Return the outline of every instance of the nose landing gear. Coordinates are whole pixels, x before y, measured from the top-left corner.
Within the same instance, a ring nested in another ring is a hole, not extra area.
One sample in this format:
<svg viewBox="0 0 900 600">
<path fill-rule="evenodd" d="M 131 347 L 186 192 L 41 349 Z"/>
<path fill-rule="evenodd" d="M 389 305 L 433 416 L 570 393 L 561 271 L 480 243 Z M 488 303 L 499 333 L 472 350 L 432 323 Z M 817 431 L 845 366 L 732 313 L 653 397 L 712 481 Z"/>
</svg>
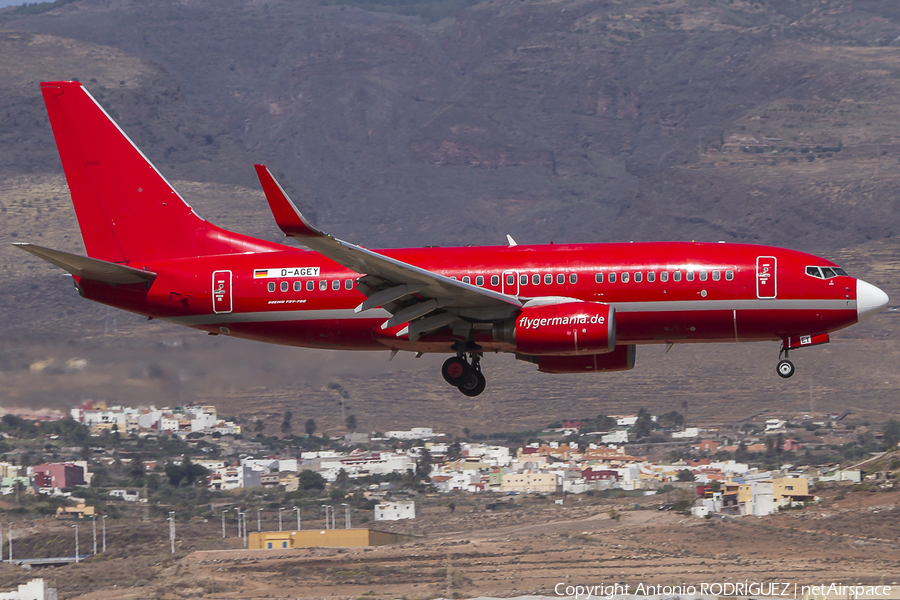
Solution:
<svg viewBox="0 0 900 600">
<path fill-rule="evenodd" d="M 444 363 L 441 370 L 444 380 L 456 387 L 466 396 L 473 397 L 480 395 L 486 388 L 486 379 L 482 373 L 480 365 L 481 355 L 480 348 L 464 349 L 457 349 L 457 356 L 447 359 Z M 466 360 L 467 352 L 471 360 Z"/>
<path fill-rule="evenodd" d="M 783 346 L 779 353 L 779 360 L 776 366 L 776 371 L 779 376 L 786 379 L 791 377 L 795 372 L 794 364 L 789 359 L 789 349 Z"/>
</svg>

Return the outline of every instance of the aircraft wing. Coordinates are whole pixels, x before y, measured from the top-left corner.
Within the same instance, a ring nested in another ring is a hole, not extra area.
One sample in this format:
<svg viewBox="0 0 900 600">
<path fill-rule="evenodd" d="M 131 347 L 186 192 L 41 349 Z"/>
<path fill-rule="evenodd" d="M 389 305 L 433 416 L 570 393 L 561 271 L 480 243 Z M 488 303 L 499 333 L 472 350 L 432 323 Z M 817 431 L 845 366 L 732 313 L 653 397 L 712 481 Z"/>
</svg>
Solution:
<svg viewBox="0 0 900 600">
<path fill-rule="evenodd" d="M 423 325 L 429 327 L 440 323 L 435 329 L 451 323 L 461 316 L 476 320 L 498 320 L 512 316 L 523 305 L 516 297 L 471 285 L 335 238 L 317 229 L 308 222 L 264 165 L 254 165 L 276 222 L 286 236 L 301 239 L 304 245 L 338 263 L 364 276 L 357 287 L 369 298 L 358 307 L 357 311 L 382 306 L 395 316 L 384 327 L 410 322 L 410 338 L 428 331 L 418 331 Z M 440 313 L 448 316 L 439 319 Z"/>
</svg>

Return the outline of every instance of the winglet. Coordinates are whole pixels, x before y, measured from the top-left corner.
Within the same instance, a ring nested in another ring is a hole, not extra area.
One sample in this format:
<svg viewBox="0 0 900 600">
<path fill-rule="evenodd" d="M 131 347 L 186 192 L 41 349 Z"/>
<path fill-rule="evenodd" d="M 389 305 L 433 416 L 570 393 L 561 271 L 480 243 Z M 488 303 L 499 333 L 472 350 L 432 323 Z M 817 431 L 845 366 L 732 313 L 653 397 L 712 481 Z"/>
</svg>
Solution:
<svg viewBox="0 0 900 600">
<path fill-rule="evenodd" d="M 255 167 L 265 195 L 273 215 L 278 226 L 287 237 L 326 237 L 326 235 L 311 225 L 300 212 L 281 186 L 272 175 L 266 166 L 257 164 Z"/>
<path fill-rule="evenodd" d="M 508 247 L 513 247 L 517 246 L 517 244 L 510 234 L 507 234 Z"/>
</svg>

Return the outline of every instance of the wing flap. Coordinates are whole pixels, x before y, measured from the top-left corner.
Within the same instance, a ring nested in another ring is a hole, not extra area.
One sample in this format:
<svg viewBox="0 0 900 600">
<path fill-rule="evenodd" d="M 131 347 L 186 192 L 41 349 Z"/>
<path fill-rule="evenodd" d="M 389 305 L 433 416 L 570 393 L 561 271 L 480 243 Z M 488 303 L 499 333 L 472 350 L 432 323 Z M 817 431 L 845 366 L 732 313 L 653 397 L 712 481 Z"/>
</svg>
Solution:
<svg viewBox="0 0 900 600">
<path fill-rule="evenodd" d="M 114 284 L 126 284 L 150 282 L 156 278 L 157 274 L 153 272 L 134 268 L 93 258 L 85 257 L 27 243 L 14 243 L 13 245 L 56 266 L 61 268 L 73 275 L 86 279 Z"/>
</svg>

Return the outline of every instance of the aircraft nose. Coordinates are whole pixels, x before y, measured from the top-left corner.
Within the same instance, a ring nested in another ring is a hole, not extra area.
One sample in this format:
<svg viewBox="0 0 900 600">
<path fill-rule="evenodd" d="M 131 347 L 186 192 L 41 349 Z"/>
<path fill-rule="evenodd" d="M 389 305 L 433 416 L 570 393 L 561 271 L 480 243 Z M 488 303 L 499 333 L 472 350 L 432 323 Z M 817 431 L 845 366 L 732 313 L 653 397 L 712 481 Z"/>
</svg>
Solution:
<svg viewBox="0 0 900 600">
<path fill-rule="evenodd" d="M 858 321 L 861 321 L 874 315 L 881 311 L 889 302 L 889 297 L 885 292 L 878 288 L 861 280 L 857 280 L 857 305 Z"/>
</svg>

